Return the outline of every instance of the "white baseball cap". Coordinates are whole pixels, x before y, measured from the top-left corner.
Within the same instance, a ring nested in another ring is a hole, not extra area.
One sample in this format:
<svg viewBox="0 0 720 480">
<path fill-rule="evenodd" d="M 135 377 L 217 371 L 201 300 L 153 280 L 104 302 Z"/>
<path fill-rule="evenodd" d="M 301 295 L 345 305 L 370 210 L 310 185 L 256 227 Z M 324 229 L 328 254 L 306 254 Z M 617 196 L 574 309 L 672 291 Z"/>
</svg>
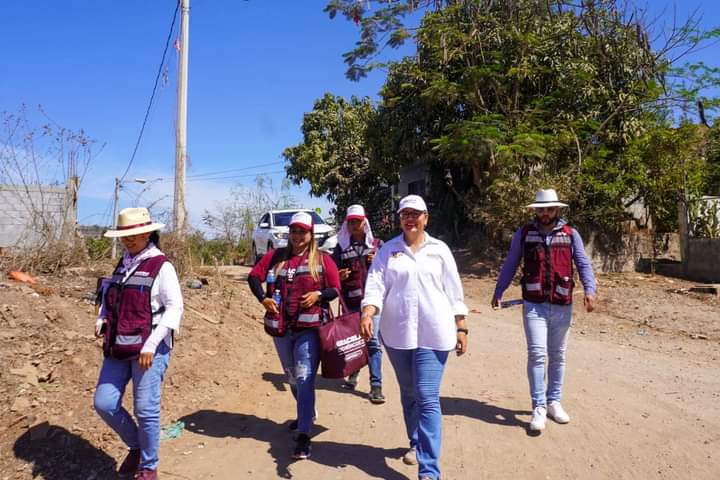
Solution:
<svg viewBox="0 0 720 480">
<path fill-rule="evenodd" d="M 296 212 L 291 218 L 289 226 L 291 227 L 296 226 L 301 227 L 309 231 L 313 231 L 313 224 L 312 217 L 309 213 L 305 212 Z"/>
<path fill-rule="evenodd" d="M 426 204 L 422 197 L 415 195 L 407 195 L 400 200 L 399 205 L 397 212 L 399 212 L 406 208 L 411 209 L 422 212 L 426 212 L 427 208 Z"/>
<path fill-rule="evenodd" d="M 357 205 L 352 205 L 348 207 L 346 215 L 346 220 L 358 219 L 362 220 L 366 218 L 364 207 L 356 204 Z"/>
</svg>

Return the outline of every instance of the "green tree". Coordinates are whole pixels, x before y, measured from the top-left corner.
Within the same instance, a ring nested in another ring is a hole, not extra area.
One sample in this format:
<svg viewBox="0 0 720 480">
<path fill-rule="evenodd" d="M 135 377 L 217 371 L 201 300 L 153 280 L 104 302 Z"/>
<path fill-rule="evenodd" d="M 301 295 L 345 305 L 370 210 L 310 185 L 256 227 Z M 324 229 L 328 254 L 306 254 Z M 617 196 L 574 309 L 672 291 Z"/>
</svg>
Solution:
<svg viewBox="0 0 720 480">
<path fill-rule="evenodd" d="M 634 168 L 626 174 L 627 180 L 637 193 L 637 198 L 642 198 L 649 209 L 655 231 L 661 233 L 677 231 L 678 204 L 689 198 L 696 198 L 701 196 L 706 186 L 708 172 L 704 153 L 707 142 L 707 127 L 685 122 L 677 128 L 670 128 L 666 125 L 659 125 L 638 138 L 627 150 L 628 164 Z"/>
<path fill-rule="evenodd" d="M 708 172 L 706 187 L 703 192 L 709 195 L 720 196 L 720 125 L 716 122 L 708 133 L 708 146 L 707 150 Z"/>
<path fill-rule="evenodd" d="M 336 216 L 340 219 L 348 206 L 357 203 L 364 205 L 372 219 L 379 212 L 385 212 L 391 201 L 388 185 L 397 181 L 397 173 L 371 167 L 382 162 L 370 162 L 375 153 L 369 138 L 377 113 L 370 99 L 353 97 L 349 100 L 328 93 L 314 103 L 313 110 L 304 116 L 302 128 L 303 140 L 300 144 L 284 149 L 283 155 L 287 162 L 286 169 L 288 177 L 297 184 L 307 181 L 311 184 L 311 195 L 325 196 L 336 205 Z"/>
<path fill-rule="evenodd" d="M 373 168 L 395 171 L 402 165 L 422 161 L 433 173 L 452 172 L 453 186 L 438 180 L 434 199 L 455 198 L 465 207 L 453 211 L 483 224 L 494 234 L 518 224 L 526 214 L 522 206 L 539 185 L 553 185 L 571 202 L 576 221 L 608 231 L 619 232 L 630 199 L 658 202 L 657 185 L 675 185 L 676 175 L 665 169 L 654 169 L 638 149 L 652 146 L 646 139 L 666 137 L 662 158 L 671 158 L 680 140 L 667 122 L 676 107 L 686 108 L 701 99 L 710 112 L 717 103 L 701 94 L 718 83 L 718 71 L 702 64 L 678 66 L 684 54 L 695 50 L 719 32 L 701 32 L 695 18 L 668 33 L 661 45 L 651 48 L 649 31 L 638 12 L 625 8 L 616 0 L 585 0 L 581 3 L 561 0 L 491 0 L 428 2 L 407 0 L 378 5 L 373 11 L 360 11 L 361 37 L 356 49 L 346 55 L 350 78 L 359 78 L 372 67 L 381 49 L 412 37 L 418 47 L 416 55 L 390 64 L 377 115 L 376 159 L 393 159 Z M 357 19 L 358 2 L 335 0 L 325 10 Z M 424 9 L 420 26 L 413 31 L 407 24 L 416 9 Z M 666 205 L 653 205 L 658 218 L 667 217 Z"/>
</svg>

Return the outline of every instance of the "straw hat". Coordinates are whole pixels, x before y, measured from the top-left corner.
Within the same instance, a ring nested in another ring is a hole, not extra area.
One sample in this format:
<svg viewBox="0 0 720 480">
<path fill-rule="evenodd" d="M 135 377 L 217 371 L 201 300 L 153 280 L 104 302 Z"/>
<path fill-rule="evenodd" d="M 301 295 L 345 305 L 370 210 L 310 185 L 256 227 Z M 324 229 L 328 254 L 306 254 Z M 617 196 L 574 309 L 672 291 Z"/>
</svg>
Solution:
<svg viewBox="0 0 720 480">
<path fill-rule="evenodd" d="M 120 211 L 117 221 L 117 228 L 114 230 L 107 230 L 103 236 L 113 238 L 130 236 L 149 232 L 162 229 L 165 225 L 160 223 L 155 223 L 151 220 L 149 212 L 146 208 L 127 208 Z"/>
<path fill-rule="evenodd" d="M 546 189 L 544 190 L 540 190 L 536 193 L 535 202 L 528 205 L 527 204 L 527 208 L 556 207 L 568 207 L 568 205 L 559 201 L 557 193 L 554 189 Z"/>
</svg>

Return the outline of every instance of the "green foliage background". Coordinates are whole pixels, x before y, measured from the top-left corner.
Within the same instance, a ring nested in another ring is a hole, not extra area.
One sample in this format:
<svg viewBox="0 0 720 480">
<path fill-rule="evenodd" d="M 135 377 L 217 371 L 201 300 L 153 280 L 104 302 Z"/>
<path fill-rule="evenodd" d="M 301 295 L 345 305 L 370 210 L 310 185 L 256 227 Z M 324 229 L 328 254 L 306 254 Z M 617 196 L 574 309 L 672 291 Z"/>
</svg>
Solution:
<svg viewBox="0 0 720 480">
<path fill-rule="evenodd" d="M 702 31 L 695 16 L 666 34 L 665 40 L 650 44 L 651 32 L 639 11 L 614 0 L 586 0 L 582 2 L 536 0 L 392 1 L 367 9 L 362 1 L 332 0 L 325 9 L 333 17 L 339 13 L 360 23 L 361 33 L 356 48 L 345 54 L 350 79 L 358 79 L 380 65 L 388 71 L 378 104 L 366 99 L 343 99 L 327 93 L 303 119 L 303 142 L 284 151 L 288 174 L 294 182 L 309 181 L 315 195 L 325 195 L 341 209 L 351 203 L 363 203 L 372 210 L 388 211 L 387 186 L 395 183 L 401 167 L 420 163 L 430 174 L 434 221 L 450 238 L 461 239 L 466 229 L 480 230 L 495 241 L 527 219 L 526 205 L 538 188 L 554 187 L 568 204 L 572 222 L 612 237 L 620 234 L 631 217 L 626 209 L 637 201 L 648 208 L 656 234 L 677 229 L 677 203 L 720 191 L 720 135 L 707 119 L 719 104 L 711 94 L 720 84 L 719 70 L 703 63 L 685 64 L 683 54 L 693 52 L 720 35 L 718 30 Z M 394 62 L 381 63 L 378 56 L 385 46 L 394 47 L 412 39 L 417 45 L 416 55 Z M 422 19 L 416 30 L 409 27 L 408 20 L 418 16 Z M 703 110 L 699 117 L 694 114 L 698 100 Z"/>
</svg>

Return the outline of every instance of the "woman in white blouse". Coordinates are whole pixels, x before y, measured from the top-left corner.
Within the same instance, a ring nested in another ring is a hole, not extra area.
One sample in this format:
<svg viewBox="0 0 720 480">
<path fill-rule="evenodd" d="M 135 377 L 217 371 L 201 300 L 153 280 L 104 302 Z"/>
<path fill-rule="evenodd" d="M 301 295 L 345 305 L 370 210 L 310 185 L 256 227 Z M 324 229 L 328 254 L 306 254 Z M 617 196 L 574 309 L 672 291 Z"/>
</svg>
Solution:
<svg viewBox="0 0 720 480">
<path fill-rule="evenodd" d="M 402 458 L 405 463 L 419 466 L 419 479 L 424 480 L 439 479 L 439 458 L 441 447 L 442 417 L 439 391 L 446 360 L 453 349 L 459 356 L 466 352 L 468 331 L 465 324 L 467 309 L 464 303 L 462 287 L 454 258 L 445 243 L 430 236 L 424 231 L 428 221 L 427 207 L 423 199 L 415 194 L 401 199 L 398 211 L 403 234 L 387 242 L 376 255 L 369 272 L 362 306 L 361 333 L 366 340 L 373 336 L 373 314 L 381 313 L 380 335 L 400 386 L 403 411 L 410 448 Z"/>
<path fill-rule="evenodd" d="M 123 258 L 118 263 L 111 278 L 104 284 L 102 308 L 96 324 L 96 335 L 104 337 L 103 347 L 104 357 L 95 394 L 94 405 L 99 415 L 118 435 L 129 450 L 117 473 L 117 479 L 156 480 L 159 460 L 160 420 L 160 404 L 163 378 L 167 368 L 173 346 L 173 332 L 179 330 L 183 309 L 182 293 L 175 269 L 159 248 L 159 230 L 165 225 L 151 221 L 147 208 L 126 208 L 119 213 L 116 229 L 107 231 L 105 236 L 119 238 L 124 248 Z M 132 380 L 134 417 L 123 407 L 122 402 L 127 385 Z"/>
</svg>

